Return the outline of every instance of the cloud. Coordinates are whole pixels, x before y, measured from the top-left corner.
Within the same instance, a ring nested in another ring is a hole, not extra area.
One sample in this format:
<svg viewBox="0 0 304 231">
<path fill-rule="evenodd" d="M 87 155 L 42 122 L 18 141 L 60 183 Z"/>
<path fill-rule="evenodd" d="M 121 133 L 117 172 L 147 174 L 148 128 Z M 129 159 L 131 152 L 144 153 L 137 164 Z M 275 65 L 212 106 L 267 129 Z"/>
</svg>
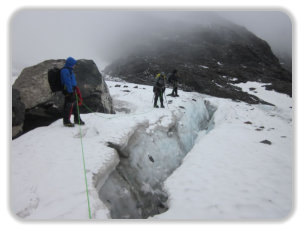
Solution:
<svg viewBox="0 0 304 231">
<path fill-rule="evenodd" d="M 93 59 L 101 68 L 107 63 L 129 51 L 136 48 L 140 43 L 150 43 L 149 38 L 157 35 L 164 31 L 177 30 L 182 27 L 183 23 L 190 22 L 194 25 L 197 24 L 207 24 L 218 20 L 217 14 L 238 24 L 243 25 L 263 39 L 269 42 L 274 49 L 280 49 L 286 52 L 291 52 L 291 24 L 288 17 L 284 13 L 280 12 L 259 11 L 253 12 L 211 12 L 189 11 L 163 11 L 91 10 L 70 10 L 35 9 L 31 10 L 22 10 L 15 13 L 12 17 L 10 24 L 10 41 L 12 57 L 12 65 L 14 73 L 20 72 L 24 67 L 32 65 L 47 59 L 55 59 L 64 58 L 71 56 L 77 59 L 82 58 Z"/>
<path fill-rule="evenodd" d="M 282 52 L 287 54 L 291 56 L 292 52 L 292 24 L 291 20 L 287 14 L 283 12 L 279 11 L 225 11 L 221 12 L 218 12 L 218 14 L 227 19 L 238 24 L 245 26 L 249 30 L 254 33 L 259 37 L 265 40 L 269 43 L 272 48 L 274 52 Z"/>
</svg>

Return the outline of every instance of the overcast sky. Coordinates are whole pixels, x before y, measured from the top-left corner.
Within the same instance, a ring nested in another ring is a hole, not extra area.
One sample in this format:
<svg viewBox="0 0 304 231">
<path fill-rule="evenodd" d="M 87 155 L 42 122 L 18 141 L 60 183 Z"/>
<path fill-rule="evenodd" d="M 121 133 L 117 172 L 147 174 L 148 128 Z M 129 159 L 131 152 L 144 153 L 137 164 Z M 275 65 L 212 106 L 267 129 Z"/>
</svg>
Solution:
<svg viewBox="0 0 304 231">
<path fill-rule="evenodd" d="M 148 11 L 134 12 L 130 11 L 74 10 L 69 11 L 65 10 L 49 10 L 22 10 L 15 13 L 10 22 L 10 40 L 13 75 L 19 74 L 24 67 L 36 64 L 47 59 L 52 59 L 65 58 L 71 56 L 77 59 L 84 58 L 89 59 L 93 59 L 101 69 L 116 56 L 118 51 L 123 51 L 130 44 L 143 39 L 147 33 L 147 25 L 155 22 L 155 24 L 149 28 L 157 29 L 163 22 L 170 21 L 195 20 L 198 15 L 210 18 L 212 14 L 205 12 L 189 12 L 185 15 L 184 13 L 163 11 L 159 12 L 155 11 Z M 225 11 L 215 13 L 240 25 L 244 26 L 261 38 L 267 41 L 274 50 L 291 54 L 292 44 L 292 26 L 289 17 L 284 13 L 276 11 Z"/>
<path fill-rule="evenodd" d="M 281 50 L 281 52 L 285 52 L 291 55 L 292 49 L 292 23 L 288 15 L 282 12 L 276 11 L 243 11 L 231 12 L 228 11 L 219 13 L 221 16 L 226 18 L 233 22 L 245 26 L 249 30 L 254 33 L 259 37 L 267 41 L 271 46 L 275 50 Z"/>
</svg>

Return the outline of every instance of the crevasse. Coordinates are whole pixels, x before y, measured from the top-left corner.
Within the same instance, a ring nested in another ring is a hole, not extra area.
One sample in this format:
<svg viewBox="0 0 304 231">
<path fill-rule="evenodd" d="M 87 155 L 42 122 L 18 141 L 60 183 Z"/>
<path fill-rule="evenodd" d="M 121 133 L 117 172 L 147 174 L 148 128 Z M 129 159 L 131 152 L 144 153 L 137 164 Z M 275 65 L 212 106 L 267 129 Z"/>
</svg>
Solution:
<svg viewBox="0 0 304 231">
<path fill-rule="evenodd" d="M 99 191 L 99 196 L 110 211 L 111 218 L 124 219 L 130 219 L 147 218 L 151 216 L 165 212 L 168 208 L 167 200 L 168 196 L 163 186 L 164 181 L 171 175 L 173 171 L 181 165 L 184 158 L 194 145 L 197 137 L 198 133 L 202 131 L 207 132 L 213 127 L 213 114 L 217 109 L 206 100 L 199 100 L 190 104 L 187 110 L 181 109 L 171 112 L 170 118 L 161 117 L 157 123 L 151 124 L 147 121 L 144 123 L 140 124 L 125 144 L 119 145 L 109 142 L 108 146 L 115 149 L 120 157 L 120 162 L 116 168 L 110 175 Z"/>
</svg>

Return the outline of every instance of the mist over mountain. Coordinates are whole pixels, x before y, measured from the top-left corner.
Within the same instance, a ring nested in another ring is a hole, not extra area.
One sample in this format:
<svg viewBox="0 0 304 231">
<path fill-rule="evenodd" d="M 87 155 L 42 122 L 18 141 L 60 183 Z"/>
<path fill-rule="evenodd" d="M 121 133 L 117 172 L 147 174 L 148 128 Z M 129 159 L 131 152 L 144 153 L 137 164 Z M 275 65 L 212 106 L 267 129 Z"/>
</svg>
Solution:
<svg viewBox="0 0 304 231">
<path fill-rule="evenodd" d="M 291 95 L 291 41 L 292 27 L 288 16 L 281 12 L 265 11 L 248 12 L 194 11 L 152 11 L 70 10 L 21 10 L 12 17 L 11 26 L 12 75 L 16 76 L 25 67 L 39 63 L 49 59 L 60 59 L 71 56 L 77 59 L 93 59 L 100 70 L 107 66 L 104 73 L 124 78 L 128 81 L 148 84 L 152 84 L 154 76 L 159 71 L 169 72 L 176 68 L 180 71 L 182 89 L 188 90 L 255 103 L 261 101 L 240 91 L 232 84 L 247 81 L 260 81 L 268 84 L 267 88 Z"/>
<path fill-rule="evenodd" d="M 145 39 L 141 36 L 141 42 L 136 42 L 136 49 L 125 50 L 124 55 L 105 68 L 105 73 L 112 76 L 116 76 L 125 79 L 126 81 L 144 84 L 153 84 L 155 75 L 163 71 L 167 73 L 175 69 L 179 70 L 180 80 L 180 87 L 185 90 L 195 91 L 215 96 L 245 101 L 249 103 L 257 103 L 261 102 L 259 99 L 241 91 L 232 84 L 250 81 L 262 82 L 268 84 L 267 89 L 273 89 L 279 92 L 287 94 L 291 96 L 292 92 L 291 81 L 292 83 L 292 77 L 290 72 L 282 67 L 278 58 L 275 56 L 267 42 L 261 39 L 244 27 L 233 23 L 213 13 L 209 15 L 192 14 L 188 19 L 188 12 L 184 14 L 180 13 L 179 16 L 188 20 L 167 21 L 160 24 L 154 22 L 146 27 Z"/>
<path fill-rule="evenodd" d="M 23 68 L 30 66 L 49 59 L 60 59 L 72 56 L 78 59 L 93 59 L 99 68 L 103 69 L 105 65 L 129 53 L 134 52 L 143 44 L 149 44 L 156 35 L 161 36 L 166 32 L 176 30 L 176 34 L 181 33 L 184 28 L 191 27 L 192 28 L 198 25 L 206 25 L 217 22 L 222 23 L 229 20 L 237 24 L 242 25 L 254 33 L 259 37 L 268 42 L 272 49 L 277 55 L 276 48 L 280 48 L 283 53 L 287 53 L 291 58 L 291 23 L 287 16 L 281 12 L 267 11 L 201 11 L 139 10 L 85 10 L 27 9 L 16 11 L 12 17 L 10 23 L 10 34 L 12 61 L 12 74 L 16 76 L 21 73 Z"/>
<path fill-rule="evenodd" d="M 248 30 L 252 32 L 259 37 L 268 42 L 274 54 L 278 57 L 280 61 L 282 66 L 286 69 L 290 71 L 292 70 L 292 39 L 293 27 L 292 16 L 287 13 L 289 12 L 277 11 L 240 11 L 236 12 L 226 11 L 218 12 L 218 14 L 227 19 L 237 24 L 245 26 Z"/>
</svg>

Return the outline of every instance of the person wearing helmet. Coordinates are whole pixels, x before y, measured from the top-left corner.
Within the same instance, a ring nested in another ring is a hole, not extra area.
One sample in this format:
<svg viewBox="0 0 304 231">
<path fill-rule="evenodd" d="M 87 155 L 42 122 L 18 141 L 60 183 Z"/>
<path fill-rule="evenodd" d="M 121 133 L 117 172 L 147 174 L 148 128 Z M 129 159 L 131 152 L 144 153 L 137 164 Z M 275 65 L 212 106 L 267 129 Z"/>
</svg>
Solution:
<svg viewBox="0 0 304 231">
<path fill-rule="evenodd" d="M 158 98 L 160 99 L 161 107 L 162 108 L 164 108 L 163 101 L 163 95 L 165 91 L 165 83 L 166 77 L 164 72 L 162 72 L 156 75 L 156 80 L 153 88 L 154 96 L 154 106 L 155 108 L 159 108 L 159 106 L 157 104 Z"/>
<path fill-rule="evenodd" d="M 69 127 L 74 127 L 74 123 L 70 123 L 70 117 L 73 112 L 74 117 L 74 121 L 76 124 L 83 125 L 85 124 L 81 119 L 78 113 L 77 109 L 75 92 L 75 88 L 77 88 L 77 84 L 73 70 L 73 69 L 77 62 L 74 58 L 70 57 L 66 60 L 65 66 L 62 69 L 60 75 L 61 73 L 61 82 L 64 87 L 63 93 L 65 97 L 64 103 L 63 114 L 63 122 L 64 126 Z"/>
</svg>

